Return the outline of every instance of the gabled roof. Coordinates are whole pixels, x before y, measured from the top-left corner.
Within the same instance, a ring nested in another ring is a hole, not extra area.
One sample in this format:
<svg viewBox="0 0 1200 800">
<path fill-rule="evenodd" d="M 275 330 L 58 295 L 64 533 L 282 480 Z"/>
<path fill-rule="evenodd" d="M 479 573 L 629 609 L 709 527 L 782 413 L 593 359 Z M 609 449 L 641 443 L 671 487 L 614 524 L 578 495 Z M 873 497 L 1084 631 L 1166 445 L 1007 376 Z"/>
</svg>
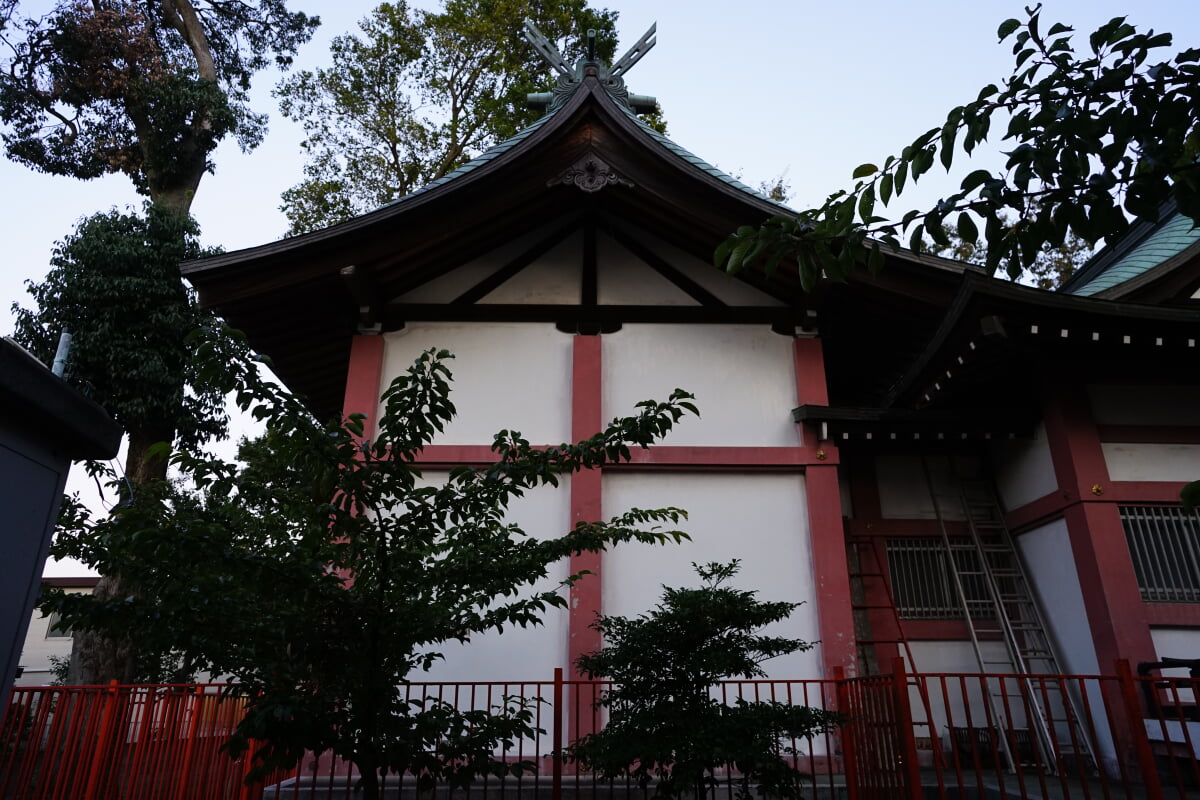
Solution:
<svg viewBox="0 0 1200 800">
<path fill-rule="evenodd" d="M 404 294 L 529 232 L 574 226 L 621 227 L 637 240 L 624 244 L 653 259 L 645 243 L 656 240 L 709 264 L 716 246 L 741 225 L 754 225 L 786 210 L 646 126 L 593 75 L 587 75 L 559 109 L 442 179 L 373 212 L 323 230 L 182 265 L 183 274 L 196 287 L 203 305 L 215 308 L 231 325 L 246 332 L 253 347 L 271 358 L 280 377 L 323 415 L 340 410 L 352 335 L 364 326 L 386 331 L 418 319 L 521 319 L 554 321 L 564 328 L 613 325 L 645 318 L 647 307 L 561 306 L 508 306 L 476 304 L 474 297 L 437 308 L 402 305 Z M 784 268 L 769 276 L 746 270 L 736 278 L 776 299 L 780 305 L 766 321 L 786 325 L 802 317 L 806 297 L 792 273 Z M 671 308 L 672 319 L 735 322 L 761 318 L 761 310 L 709 308 Z"/>
</svg>

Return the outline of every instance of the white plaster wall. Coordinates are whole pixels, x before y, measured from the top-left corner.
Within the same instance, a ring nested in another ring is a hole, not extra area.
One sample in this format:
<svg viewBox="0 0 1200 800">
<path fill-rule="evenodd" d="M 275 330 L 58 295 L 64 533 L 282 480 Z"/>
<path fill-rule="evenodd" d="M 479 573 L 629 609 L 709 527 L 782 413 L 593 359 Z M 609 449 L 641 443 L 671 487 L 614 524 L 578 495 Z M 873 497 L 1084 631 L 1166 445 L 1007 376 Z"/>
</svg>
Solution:
<svg viewBox="0 0 1200 800">
<path fill-rule="evenodd" d="M 544 625 L 525 628 L 506 628 L 502 634 L 491 632 L 477 636 L 468 645 L 448 644 L 440 648 L 446 659 L 434 664 L 428 673 L 414 673 L 409 677 L 415 681 L 552 681 L 554 667 L 567 667 L 567 609 L 550 609 L 544 615 Z M 558 488 L 546 486 L 540 487 L 513 501 L 505 521 L 519 525 L 531 538 L 546 539 L 562 535 L 570 529 L 570 476 L 563 476 Z M 568 562 L 563 560 L 550 566 L 548 578 L 522 591 L 522 596 L 553 588 L 568 576 Z M 426 471 L 423 476 L 423 484 L 436 485 L 446 480 L 447 473 Z"/>
<path fill-rule="evenodd" d="M 996 482 L 1004 507 L 1010 510 L 1026 505 L 1056 490 L 1058 486 L 1044 425 L 1039 423 L 1032 439 L 996 442 L 991 449 Z"/>
<path fill-rule="evenodd" d="M 598 253 L 599 267 L 597 279 L 597 290 L 598 302 L 602 305 L 651 305 L 696 306 L 700 303 L 609 237 L 602 235 L 598 237 Z"/>
<path fill-rule="evenodd" d="M 570 236 L 488 294 L 479 302 L 483 304 L 579 304 L 580 296 L 582 261 L 582 233 Z"/>
<path fill-rule="evenodd" d="M 804 602 L 788 619 L 766 630 L 812 642 L 819 638 L 814 580 L 802 476 L 771 474 L 653 473 L 608 473 L 604 479 L 606 517 L 634 507 L 647 508 L 674 506 L 686 509 L 690 517 L 680 525 L 693 539 L 689 542 L 659 546 L 624 544 L 605 554 L 603 577 L 604 614 L 634 617 L 651 609 L 660 599 L 663 586 L 695 586 L 700 584 L 691 564 L 741 559 L 742 565 L 735 586 L 759 590 L 762 600 Z M 777 658 L 763 665 L 772 679 L 820 678 L 822 672 L 819 646 L 807 652 Z"/>
<path fill-rule="evenodd" d="M 916 686 L 910 686 L 910 704 L 915 722 L 926 722 L 932 712 L 932 728 L 918 725 L 916 729 L 917 736 L 936 734 L 942 741 L 944 751 L 949 749 L 949 725 L 952 720 L 955 727 L 984 726 L 987 719 L 986 698 L 979 678 L 962 680 L 946 679 L 944 691 L 939 680 L 932 679 L 927 681 L 929 709 L 925 709 L 925 702 Z M 910 671 L 928 674 L 970 675 L 980 673 L 979 662 L 971 642 L 966 640 L 948 641 L 918 640 L 908 642 L 915 665 L 909 664 Z M 1003 643 L 998 641 L 984 641 L 979 644 L 985 660 L 1000 660 L 1008 658 Z M 1017 727 L 1026 727 L 1023 709 L 1013 707 L 1013 721 Z M 1014 696 L 1018 696 L 1018 688 L 1009 686 Z"/>
<path fill-rule="evenodd" d="M 1189 444 L 1135 443 L 1102 443 L 1101 446 L 1111 481 L 1192 481 L 1200 472 L 1200 445 Z"/>
<path fill-rule="evenodd" d="M 551 229 L 547 226 L 532 233 L 506 243 L 484 255 L 447 272 L 400 296 L 399 301 L 407 303 L 449 303 L 509 262 L 539 239 L 549 233 Z"/>
<path fill-rule="evenodd" d="M 1065 520 L 1059 519 L 1025 533 L 1016 538 L 1016 544 L 1054 646 L 1060 669 L 1064 674 L 1081 675 L 1112 674 L 1111 664 L 1101 670 L 1096 654 Z M 1104 712 L 1100 685 L 1093 681 L 1069 684 L 1068 690 L 1078 714 L 1083 714 L 1086 707 L 1091 707 L 1100 762 L 1115 767 L 1116 751 Z M 1061 726 L 1057 734 L 1065 742 L 1071 733 Z M 1084 705 L 1081 688 L 1088 693 L 1088 703 Z M 1054 716 L 1060 719 L 1064 716 L 1056 712 Z"/>
<path fill-rule="evenodd" d="M 556 330 L 552 324 L 518 323 L 414 323 L 402 331 L 385 334 L 384 385 L 407 368 L 420 353 L 431 348 L 449 349 L 456 357 L 448 363 L 454 377 L 451 397 L 458 414 L 434 444 L 461 444 L 490 445 L 496 432 L 502 429 L 517 430 L 534 444 L 556 444 L 570 439 L 571 377 L 571 337 Z"/>
<path fill-rule="evenodd" d="M 958 478 L 977 475 L 981 467 L 976 459 L 966 458 L 927 457 L 923 468 L 921 457 L 904 455 L 880 455 L 875 460 L 881 514 L 884 519 L 937 519 L 939 507 L 943 518 L 949 520 L 965 520 L 958 485 Z M 931 495 L 930 482 L 934 487 Z M 938 502 L 935 509 L 934 496 Z"/>
<path fill-rule="evenodd" d="M 799 436 L 790 414 L 797 400 L 790 338 L 772 333 L 767 326 L 739 325 L 672 325 L 632 324 L 604 337 L 603 372 L 603 413 L 606 418 L 631 415 L 636 403 L 649 398 L 664 400 L 676 387 L 695 393 L 701 418 L 687 416 L 663 442 L 668 445 L 717 446 L 798 446 Z"/>
<path fill-rule="evenodd" d="M 674 267 L 725 303 L 732 306 L 758 306 L 781 307 L 784 303 L 737 278 L 715 267 L 709 260 L 699 259 L 660 239 L 649 237 L 641 230 L 633 230 L 630 234 L 646 243 L 649 248 Z"/>
<path fill-rule="evenodd" d="M 1065 520 L 1058 519 L 1016 537 L 1016 545 L 1055 646 L 1060 668 L 1068 674 L 1094 674 L 1111 672 L 1111 664 L 1101 670 L 1098 663 Z"/>
<path fill-rule="evenodd" d="M 1196 659 L 1200 658 L 1200 628 L 1151 628 L 1151 636 L 1158 659 L 1167 658 Z M 1189 670 L 1182 669 L 1161 669 L 1163 677 L 1189 678 Z M 1195 702 L 1194 693 L 1189 689 L 1180 689 L 1178 698 L 1183 702 Z"/>
<path fill-rule="evenodd" d="M 18 664 L 25 668 L 23 675 L 15 681 L 14 686 L 39 686 L 49 684 L 52 680 L 50 657 L 66 658 L 70 656 L 73 641 L 70 636 L 48 636 L 50 618 L 35 609 L 32 614 Z M 68 594 L 91 593 L 91 589 L 77 589 L 67 588 L 63 590 Z"/>
<path fill-rule="evenodd" d="M 1200 425 L 1200 388 L 1174 385 L 1090 385 L 1087 389 L 1091 403 L 1094 422 L 1103 425 Z"/>
</svg>

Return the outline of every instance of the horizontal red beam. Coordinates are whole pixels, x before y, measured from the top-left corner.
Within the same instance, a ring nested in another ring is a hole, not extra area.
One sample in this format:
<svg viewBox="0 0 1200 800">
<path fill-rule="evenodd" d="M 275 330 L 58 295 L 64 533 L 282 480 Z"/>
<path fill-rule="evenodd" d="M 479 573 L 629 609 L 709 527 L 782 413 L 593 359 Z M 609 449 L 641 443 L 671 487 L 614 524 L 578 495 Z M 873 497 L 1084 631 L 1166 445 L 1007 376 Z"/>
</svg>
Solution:
<svg viewBox="0 0 1200 800">
<path fill-rule="evenodd" d="M 1148 623 L 1152 625 L 1169 626 L 1200 627 L 1200 604 L 1182 603 L 1144 603 L 1145 613 Z"/>
<path fill-rule="evenodd" d="M 612 465 L 616 468 L 746 470 L 799 470 L 810 465 L 832 465 L 838 463 L 838 453 L 835 447 L 727 447 L 705 446 L 658 446 L 645 449 L 633 449 L 628 464 Z M 425 447 L 416 463 L 426 466 L 445 465 L 485 465 L 497 461 L 497 455 L 490 447 L 479 445 L 433 445 Z"/>
</svg>

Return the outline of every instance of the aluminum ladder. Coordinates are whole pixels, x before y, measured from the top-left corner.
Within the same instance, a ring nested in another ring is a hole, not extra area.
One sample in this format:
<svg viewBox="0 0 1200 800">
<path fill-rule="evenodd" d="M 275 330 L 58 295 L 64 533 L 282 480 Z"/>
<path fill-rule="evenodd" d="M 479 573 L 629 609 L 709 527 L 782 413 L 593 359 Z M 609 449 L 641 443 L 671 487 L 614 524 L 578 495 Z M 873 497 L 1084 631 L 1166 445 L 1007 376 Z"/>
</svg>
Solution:
<svg viewBox="0 0 1200 800">
<path fill-rule="evenodd" d="M 923 457 L 922 464 L 947 554 L 947 564 L 980 669 L 984 674 L 1005 673 L 1019 676 L 1063 674 L 1046 631 L 1046 626 L 991 483 L 983 479 L 958 479 L 960 500 L 969 532 L 967 539 L 950 537 L 928 465 Z M 1043 756 L 1042 762 L 1058 770 L 1067 758 L 1083 758 L 1092 771 L 1097 767 L 1089 740 L 1080 726 L 1073 698 L 1056 682 L 1048 680 L 1036 682 L 1026 677 L 1017 679 L 1022 687 L 1017 705 L 1025 710 L 1029 727 Z M 994 724 L 1008 726 L 1014 698 L 1006 689 L 1003 677 L 984 681 Z M 998 743 L 1012 773 L 1020 758 L 1008 736 L 1001 732 Z M 998 639 L 1004 643 L 1005 657 L 998 659 L 985 653 L 981 642 Z"/>
</svg>

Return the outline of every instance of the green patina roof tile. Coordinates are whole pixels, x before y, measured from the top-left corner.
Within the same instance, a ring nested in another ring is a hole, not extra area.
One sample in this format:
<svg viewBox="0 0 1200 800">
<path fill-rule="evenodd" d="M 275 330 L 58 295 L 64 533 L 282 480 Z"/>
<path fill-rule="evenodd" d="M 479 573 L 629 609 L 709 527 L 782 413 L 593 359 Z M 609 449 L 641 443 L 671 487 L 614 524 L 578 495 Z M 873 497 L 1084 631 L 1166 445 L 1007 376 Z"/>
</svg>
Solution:
<svg viewBox="0 0 1200 800">
<path fill-rule="evenodd" d="M 1185 250 L 1200 239 L 1200 227 L 1193 227 L 1192 220 L 1176 213 L 1142 243 L 1091 281 L 1070 291 L 1074 295 L 1089 296 L 1119 285 L 1144 273 Z"/>
</svg>

